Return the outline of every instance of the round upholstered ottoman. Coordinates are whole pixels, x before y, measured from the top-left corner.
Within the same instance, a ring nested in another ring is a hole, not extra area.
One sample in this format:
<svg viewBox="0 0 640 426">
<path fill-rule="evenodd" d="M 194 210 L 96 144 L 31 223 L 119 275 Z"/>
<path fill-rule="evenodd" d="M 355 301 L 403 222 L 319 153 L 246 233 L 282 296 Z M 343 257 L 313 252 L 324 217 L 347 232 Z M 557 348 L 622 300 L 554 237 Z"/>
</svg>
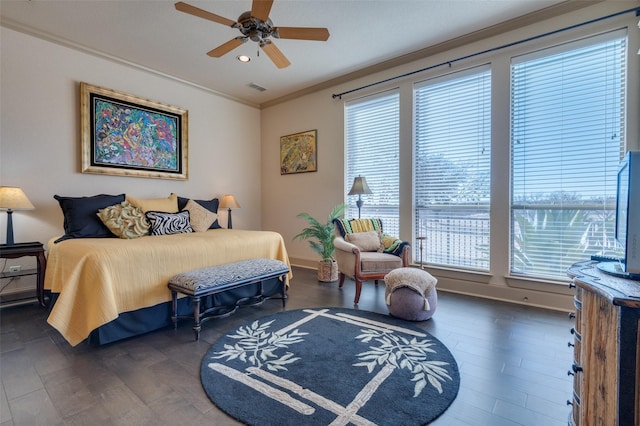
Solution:
<svg viewBox="0 0 640 426">
<path fill-rule="evenodd" d="M 437 279 L 427 272 L 421 269 L 415 268 L 406 267 L 396 269 L 388 273 L 384 278 L 386 286 L 385 297 L 389 312 L 392 316 L 411 321 L 425 321 L 432 317 L 436 309 L 437 303 L 437 293 L 436 289 Z"/>
</svg>

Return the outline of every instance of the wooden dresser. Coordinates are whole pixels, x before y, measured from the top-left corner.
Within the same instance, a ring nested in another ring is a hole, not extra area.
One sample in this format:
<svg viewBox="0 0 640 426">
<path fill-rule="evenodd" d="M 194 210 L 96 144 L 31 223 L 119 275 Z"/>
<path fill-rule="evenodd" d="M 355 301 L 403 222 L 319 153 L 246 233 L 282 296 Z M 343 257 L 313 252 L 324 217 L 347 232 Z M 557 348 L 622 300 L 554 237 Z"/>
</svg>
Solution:
<svg viewBox="0 0 640 426">
<path fill-rule="evenodd" d="M 575 307 L 575 326 L 571 331 L 574 337 L 574 361 L 568 373 L 574 376 L 573 401 L 568 401 L 573 407 L 569 423 L 576 426 L 609 425 L 627 426 L 631 425 L 640 426 L 640 282 L 622 279 L 604 273 L 597 269 L 597 262 L 587 261 L 573 265 L 568 271 L 575 287 L 574 303 Z"/>
</svg>

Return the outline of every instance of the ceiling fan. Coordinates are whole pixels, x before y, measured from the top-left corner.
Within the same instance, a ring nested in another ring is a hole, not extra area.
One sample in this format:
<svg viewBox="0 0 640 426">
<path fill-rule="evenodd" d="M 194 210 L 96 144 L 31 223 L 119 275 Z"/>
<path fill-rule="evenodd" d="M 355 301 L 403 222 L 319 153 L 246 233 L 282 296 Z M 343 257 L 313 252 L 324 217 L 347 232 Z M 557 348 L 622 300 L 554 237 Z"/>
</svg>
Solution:
<svg viewBox="0 0 640 426">
<path fill-rule="evenodd" d="M 329 38 L 329 32 L 327 28 L 289 27 L 276 27 L 268 17 L 274 0 L 253 0 L 251 11 L 246 11 L 239 16 L 237 22 L 180 1 L 175 4 L 175 8 L 179 11 L 212 21 L 232 28 L 236 28 L 243 34 L 215 48 L 206 54 L 212 57 L 221 57 L 249 40 L 259 43 L 260 47 L 278 68 L 285 68 L 291 64 L 285 56 L 276 46 L 270 38 L 291 39 L 325 41 Z"/>
</svg>

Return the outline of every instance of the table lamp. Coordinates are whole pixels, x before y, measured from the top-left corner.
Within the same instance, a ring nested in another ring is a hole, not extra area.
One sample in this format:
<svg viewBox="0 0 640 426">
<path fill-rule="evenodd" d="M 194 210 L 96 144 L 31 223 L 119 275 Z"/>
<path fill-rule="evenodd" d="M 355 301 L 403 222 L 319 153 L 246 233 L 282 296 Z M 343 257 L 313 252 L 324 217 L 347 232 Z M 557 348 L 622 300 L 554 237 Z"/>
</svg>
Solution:
<svg viewBox="0 0 640 426">
<path fill-rule="evenodd" d="M 354 181 L 351 189 L 347 195 L 358 195 L 358 199 L 356 203 L 358 210 L 358 217 L 360 220 L 361 214 L 361 208 L 363 204 L 361 197 L 362 194 L 372 194 L 372 192 L 368 186 L 367 182 L 365 177 L 358 176 L 354 178 Z"/>
<path fill-rule="evenodd" d="M 7 218 L 6 245 L 10 246 L 14 245 L 12 215 L 14 210 L 31 210 L 35 208 L 20 187 L 0 186 L 0 210 L 6 210 L 8 215 Z"/>
<path fill-rule="evenodd" d="M 221 199 L 219 208 L 228 208 L 228 224 L 227 228 L 232 230 L 232 208 L 240 208 L 239 204 L 233 195 L 228 194 L 223 196 L 222 201 Z"/>
</svg>

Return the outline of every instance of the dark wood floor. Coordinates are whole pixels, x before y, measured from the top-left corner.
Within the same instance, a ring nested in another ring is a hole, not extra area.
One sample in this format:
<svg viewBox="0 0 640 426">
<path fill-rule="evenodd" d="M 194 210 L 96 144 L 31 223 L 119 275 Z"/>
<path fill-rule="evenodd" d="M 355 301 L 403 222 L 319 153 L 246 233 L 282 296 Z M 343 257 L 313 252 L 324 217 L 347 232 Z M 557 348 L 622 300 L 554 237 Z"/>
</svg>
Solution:
<svg viewBox="0 0 640 426">
<path fill-rule="evenodd" d="M 102 347 L 94 347 L 84 343 L 72 348 L 46 322 L 46 311 L 34 305 L 2 309 L 1 314 L 0 352 L 1 388 L 0 425 L 167 425 L 171 424 L 222 425 L 238 425 L 208 400 L 200 385 L 199 374 L 201 359 L 208 348 L 221 334 L 243 323 L 281 310 L 281 302 L 274 300 L 257 307 L 243 308 L 229 318 L 210 321 L 204 325 L 200 341 L 195 343 L 189 322 L 183 322 L 177 331 L 167 329 Z M 458 397 L 434 425 L 566 425 L 569 411 L 565 401 L 570 398 L 572 386 L 567 370 L 572 360 L 572 351 L 567 345 L 572 321 L 563 313 L 462 296 L 441 291 L 435 316 L 429 321 L 418 324 L 444 343 L 451 350 L 460 367 L 461 385 Z M 353 307 L 354 284 L 349 280 L 341 291 L 335 283 L 318 283 L 314 271 L 295 268 L 287 309 L 314 307 Z M 384 286 L 364 283 L 359 309 L 387 313 L 384 301 Z"/>
</svg>

